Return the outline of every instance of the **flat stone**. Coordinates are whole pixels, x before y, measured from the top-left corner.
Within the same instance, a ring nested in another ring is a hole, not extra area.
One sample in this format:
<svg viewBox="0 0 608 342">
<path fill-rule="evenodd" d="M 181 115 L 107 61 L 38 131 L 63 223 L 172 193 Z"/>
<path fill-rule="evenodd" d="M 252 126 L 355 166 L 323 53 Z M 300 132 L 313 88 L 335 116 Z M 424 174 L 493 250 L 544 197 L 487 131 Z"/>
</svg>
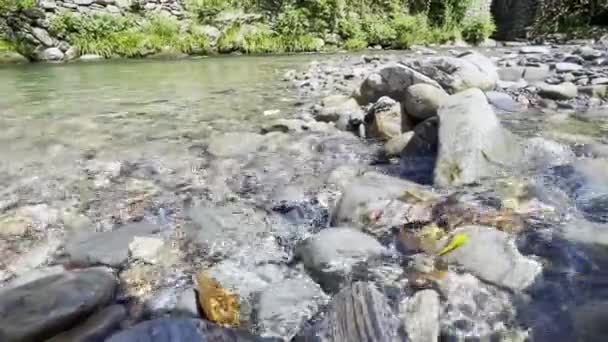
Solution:
<svg viewBox="0 0 608 342">
<path fill-rule="evenodd" d="M 81 56 L 77 59 L 80 61 L 86 62 L 103 60 L 105 58 L 101 56 L 94 54 L 86 54 Z"/>
<path fill-rule="evenodd" d="M 590 81 L 591 85 L 597 85 L 608 84 L 608 77 L 596 77 L 598 78 L 594 78 Z"/>
<path fill-rule="evenodd" d="M 499 110 L 509 112 L 518 112 L 523 110 L 524 108 L 508 94 L 494 91 L 490 91 L 485 93 L 489 103 Z"/>
<path fill-rule="evenodd" d="M 53 0 L 43 0 L 39 2 L 40 7 L 46 10 L 53 10 L 57 8 L 57 5 L 55 1 Z"/>
<path fill-rule="evenodd" d="M 404 324 L 405 330 L 408 337 L 408 341 L 415 342 L 421 342 L 438 341 L 440 330 L 439 318 L 441 309 L 439 295 L 433 290 L 423 290 L 416 293 L 411 297 L 403 301 L 400 305 L 399 315 Z"/>
<path fill-rule="evenodd" d="M 0 296 L 0 315 L 2 319 L 0 323 L 0 341 L 11 342 L 40 341 L 52 337 L 61 332 L 71 328 L 84 318 L 113 300 L 117 283 L 115 277 L 107 271 L 98 269 L 87 269 L 87 270 L 68 272 L 39 279 L 35 281 L 3 292 Z"/>
<path fill-rule="evenodd" d="M 577 86 L 570 82 L 565 82 L 560 84 L 552 85 L 544 83 L 538 85 L 539 93 L 540 96 L 555 100 L 566 100 L 574 98 L 577 96 L 578 90 Z"/>
<path fill-rule="evenodd" d="M 112 305 L 91 316 L 83 323 L 70 330 L 59 334 L 46 342 L 100 342 L 104 341 L 115 332 L 120 329 L 121 324 L 127 317 L 127 313 L 125 307 L 121 305 Z"/>
<path fill-rule="evenodd" d="M 531 285 L 542 271 L 542 267 L 539 262 L 522 255 L 516 248 L 514 238 L 506 233 L 491 227 L 477 226 L 467 226 L 456 229 L 455 233 L 462 233 L 468 235 L 468 240 L 465 245 L 450 252 L 443 257 L 447 262 L 459 264 L 468 271 L 485 281 L 515 291 L 521 291 Z"/>
<path fill-rule="evenodd" d="M 285 280 L 270 287 L 261 293 L 257 304 L 256 313 L 258 330 L 261 336 L 268 337 L 275 337 L 290 341 L 302 328 L 306 322 L 316 314 L 321 306 L 325 305 L 329 301 L 329 297 L 323 293 L 320 287 L 309 278 L 305 276 Z"/>
<path fill-rule="evenodd" d="M 524 46 L 519 49 L 520 54 L 550 54 L 550 48 L 545 46 Z"/>
<path fill-rule="evenodd" d="M 73 0 L 73 2 L 77 5 L 82 6 L 86 6 L 91 5 L 96 1 L 94 0 Z"/>
<path fill-rule="evenodd" d="M 357 263 L 364 262 L 372 257 L 379 256 L 385 252 L 384 248 L 375 238 L 355 229 L 342 227 L 340 228 L 329 228 L 321 231 L 305 241 L 298 249 L 298 254 L 302 259 L 305 266 L 315 280 L 320 283 L 325 290 L 329 292 L 336 292 Z"/>
<path fill-rule="evenodd" d="M 152 224 L 142 223 L 135 223 L 126 225 L 115 230 L 106 232 L 87 234 L 76 236 L 66 242 L 65 252 L 69 255 L 71 262 L 80 265 L 105 265 L 117 267 L 124 263 L 129 258 L 129 245 L 135 236 L 143 236 L 155 233 L 160 231 L 160 227 Z"/>
<path fill-rule="evenodd" d="M 555 66 L 555 70 L 560 73 L 570 72 L 580 70 L 583 68 L 581 65 L 573 63 L 563 62 L 561 63 L 556 63 Z"/>
<path fill-rule="evenodd" d="M 506 81 L 517 82 L 524 78 L 523 77 L 523 76 L 525 68 L 523 67 L 502 67 L 497 69 L 500 79 L 501 80 Z"/>
</svg>

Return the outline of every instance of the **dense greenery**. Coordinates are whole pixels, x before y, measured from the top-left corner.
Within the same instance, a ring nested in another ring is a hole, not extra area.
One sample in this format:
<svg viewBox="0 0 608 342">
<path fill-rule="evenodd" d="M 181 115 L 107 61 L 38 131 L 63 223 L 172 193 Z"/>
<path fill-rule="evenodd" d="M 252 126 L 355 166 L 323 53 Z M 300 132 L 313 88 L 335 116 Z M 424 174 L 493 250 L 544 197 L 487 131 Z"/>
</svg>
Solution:
<svg viewBox="0 0 608 342">
<path fill-rule="evenodd" d="M 599 24 L 608 25 L 605 18 L 608 18 L 608 1 L 604 0 L 545 0 L 539 9 L 539 14 L 533 28 L 533 35 L 539 35 L 549 33 L 558 33 L 581 34 L 586 35 L 592 29 L 591 24 Z M 603 18 L 596 22 L 592 22 L 597 18 Z"/>
</svg>

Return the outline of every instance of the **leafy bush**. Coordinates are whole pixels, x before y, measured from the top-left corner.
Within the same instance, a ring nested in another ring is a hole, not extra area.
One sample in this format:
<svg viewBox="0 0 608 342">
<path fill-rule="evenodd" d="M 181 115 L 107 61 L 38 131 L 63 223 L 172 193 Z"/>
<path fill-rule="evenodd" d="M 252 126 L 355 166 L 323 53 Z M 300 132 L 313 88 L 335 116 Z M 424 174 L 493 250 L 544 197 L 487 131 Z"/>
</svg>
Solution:
<svg viewBox="0 0 608 342">
<path fill-rule="evenodd" d="M 363 18 L 362 25 L 362 29 L 365 33 L 369 45 L 380 45 L 384 47 L 391 46 L 397 37 L 397 33 L 394 27 L 384 18 L 377 16 L 367 16 Z"/>
<path fill-rule="evenodd" d="M 416 44 L 423 44 L 428 42 L 432 39 L 431 30 L 426 16 L 420 14 L 412 16 L 406 15 L 402 15 L 395 18 L 392 23 L 394 29 L 397 35 L 394 45 L 395 48 L 408 48 Z"/>
<path fill-rule="evenodd" d="M 605 0 L 545 0 L 540 5 L 537 11 L 538 14 L 536 20 L 533 24 L 533 34 L 538 35 L 557 32 L 574 33 L 588 30 L 595 15 L 608 12 L 608 2 Z"/>
<path fill-rule="evenodd" d="M 15 13 L 33 8 L 36 4 L 36 0 L 0 0 L 0 16 L 7 16 Z"/>
<path fill-rule="evenodd" d="M 224 53 L 228 53 L 236 51 L 240 48 L 240 44 L 238 41 L 241 29 L 241 24 L 235 23 L 229 27 L 222 32 L 218 39 L 217 46 L 219 52 Z"/>
<path fill-rule="evenodd" d="M 485 15 L 475 17 L 465 20 L 462 29 L 462 36 L 465 41 L 476 44 L 482 42 L 488 38 L 493 34 L 496 29 L 493 19 L 489 16 Z"/>
<path fill-rule="evenodd" d="M 279 15 L 275 24 L 275 29 L 279 34 L 283 35 L 294 36 L 307 34 L 309 32 L 310 24 L 308 17 L 309 13 L 304 9 L 299 9 L 291 8 L 283 12 Z"/>
<path fill-rule="evenodd" d="M 353 51 L 360 50 L 364 49 L 368 47 L 368 42 L 365 40 L 361 38 L 354 37 L 354 38 L 347 39 L 344 44 L 345 49 Z"/>
</svg>

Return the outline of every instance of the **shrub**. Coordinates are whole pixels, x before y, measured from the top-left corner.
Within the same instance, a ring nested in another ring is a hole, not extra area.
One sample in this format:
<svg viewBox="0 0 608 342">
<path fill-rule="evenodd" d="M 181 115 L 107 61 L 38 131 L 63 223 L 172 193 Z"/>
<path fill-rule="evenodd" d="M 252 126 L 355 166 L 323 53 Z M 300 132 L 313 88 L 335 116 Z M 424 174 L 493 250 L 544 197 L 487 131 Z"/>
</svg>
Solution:
<svg viewBox="0 0 608 342">
<path fill-rule="evenodd" d="M 482 42 L 491 36 L 494 32 L 496 28 L 493 20 L 490 16 L 486 15 L 482 15 L 480 16 L 474 17 L 464 21 L 462 31 L 462 36 L 465 41 L 477 44 L 478 43 Z"/>
<path fill-rule="evenodd" d="M 304 9 L 297 9 L 291 8 L 283 12 L 279 15 L 275 24 L 275 29 L 279 34 L 284 35 L 294 36 L 307 34 L 309 31 L 310 25 L 308 17 L 309 13 Z"/>
<path fill-rule="evenodd" d="M 432 39 L 430 26 L 426 17 L 422 14 L 416 15 L 400 15 L 393 20 L 392 25 L 396 33 L 396 40 L 394 44 L 394 48 L 408 48 L 416 44 L 423 44 L 428 42 Z"/>
<path fill-rule="evenodd" d="M 397 37 L 397 33 L 394 27 L 384 18 L 377 16 L 365 16 L 362 22 L 362 30 L 364 31 L 369 45 L 380 45 L 384 47 L 391 46 Z"/>
<path fill-rule="evenodd" d="M 367 41 L 363 39 L 355 37 L 356 38 L 351 38 L 346 40 L 344 44 L 345 49 L 353 51 L 365 49 L 368 45 Z"/>
<path fill-rule="evenodd" d="M 224 53 L 228 53 L 236 51 L 240 48 L 240 44 L 238 41 L 241 29 L 241 25 L 239 23 L 235 23 L 229 27 L 222 32 L 218 39 L 217 46 L 219 52 Z"/>
</svg>

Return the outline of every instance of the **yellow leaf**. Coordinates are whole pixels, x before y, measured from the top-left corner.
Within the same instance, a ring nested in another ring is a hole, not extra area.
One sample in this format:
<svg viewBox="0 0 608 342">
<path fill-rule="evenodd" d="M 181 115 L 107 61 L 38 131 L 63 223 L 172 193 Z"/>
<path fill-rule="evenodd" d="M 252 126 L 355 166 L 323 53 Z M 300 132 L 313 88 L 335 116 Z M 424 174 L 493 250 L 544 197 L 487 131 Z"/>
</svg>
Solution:
<svg viewBox="0 0 608 342">
<path fill-rule="evenodd" d="M 208 320 L 221 325 L 238 326 L 240 322 L 240 305 L 237 294 L 233 293 L 222 288 L 219 283 L 204 272 L 199 272 L 197 275 L 198 297 L 200 305 Z"/>
<path fill-rule="evenodd" d="M 438 252 L 438 255 L 442 256 L 460 247 L 468 241 L 468 235 L 464 233 L 458 233 L 453 236 L 448 244 Z"/>
</svg>

